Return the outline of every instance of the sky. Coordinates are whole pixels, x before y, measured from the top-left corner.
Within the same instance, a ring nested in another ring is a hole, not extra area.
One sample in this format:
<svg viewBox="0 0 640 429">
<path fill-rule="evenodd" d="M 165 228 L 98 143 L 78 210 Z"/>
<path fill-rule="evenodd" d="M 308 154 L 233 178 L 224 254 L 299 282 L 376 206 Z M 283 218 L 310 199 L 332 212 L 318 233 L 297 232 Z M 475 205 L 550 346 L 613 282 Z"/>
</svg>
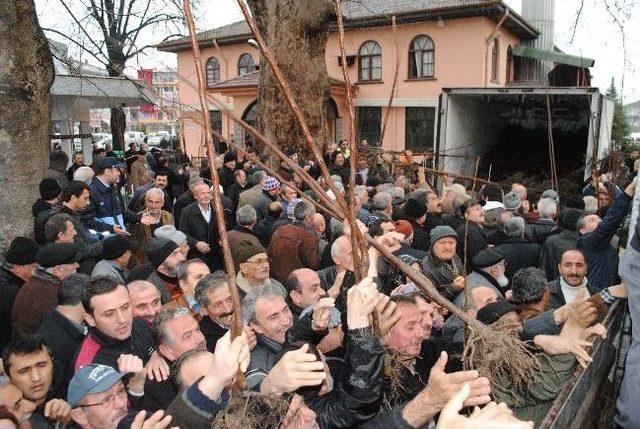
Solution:
<svg viewBox="0 0 640 429">
<path fill-rule="evenodd" d="M 640 100 L 640 2 L 636 0 L 615 0 L 615 4 L 621 4 L 629 13 L 625 16 L 616 15 L 623 24 L 626 36 L 626 57 L 623 46 L 620 28 L 608 12 L 605 5 L 614 4 L 614 0 L 557 0 L 555 16 L 555 44 L 566 53 L 595 59 L 595 65 L 591 70 L 593 76 L 592 85 L 600 88 L 604 92 L 609 86 L 613 76 L 619 91 L 624 79 L 624 89 L 622 93 L 625 103 Z M 244 19 L 236 0 L 201 0 L 196 25 L 198 32 Z M 58 2 L 70 0 L 35 0 L 40 22 L 43 27 L 49 27 L 65 32 L 65 13 Z M 150 49 L 148 54 L 139 58 L 137 63 L 130 64 L 132 70 L 138 67 L 163 67 L 176 65 L 176 54 L 165 53 Z M 517 12 L 521 11 L 521 0 L 503 0 Z M 146 44 L 156 43 L 157 32 L 148 32 L 148 40 L 141 40 Z M 577 25 L 575 25 L 577 13 L 582 2 L 583 6 Z M 62 41 L 61 37 L 52 35 L 54 39 Z M 574 27 L 575 35 L 571 41 Z"/>
</svg>

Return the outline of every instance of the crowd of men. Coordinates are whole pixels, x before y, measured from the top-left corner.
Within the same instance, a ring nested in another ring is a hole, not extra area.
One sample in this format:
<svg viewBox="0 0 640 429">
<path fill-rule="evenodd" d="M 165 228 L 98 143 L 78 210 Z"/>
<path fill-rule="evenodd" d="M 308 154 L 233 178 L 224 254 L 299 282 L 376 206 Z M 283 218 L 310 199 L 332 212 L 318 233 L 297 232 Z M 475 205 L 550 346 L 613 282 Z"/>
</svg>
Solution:
<svg viewBox="0 0 640 429">
<path fill-rule="evenodd" d="M 250 147 L 243 151 L 228 150 L 217 159 L 223 211 L 214 210 L 209 165 L 193 171 L 180 153 L 153 153 L 132 143 L 121 159 L 114 153 L 96 152 L 91 166 L 84 166 L 82 154 L 74 154 L 70 168 L 67 154 L 53 150 L 33 208 L 34 237 L 16 237 L 5 252 L 0 275 L 0 343 L 4 375 L 0 376 L 0 428 L 210 428 L 213 421 L 238 410 L 237 372 L 244 372 L 244 388 L 249 400 L 276 395 L 288 404 L 284 413 L 267 407 L 247 417 L 263 428 L 455 428 L 501 421 L 505 428 L 528 428 L 540 422 L 576 367 L 589 365 L 592 337 L 607 333 L 598 322 L 615 301 L 629 297 L 633 321 L 638 317 L 638 270 L 640 246 L 638 226 L 618 268 L 619 241 L 624 220 L 629 218 L 636 182 L 623 186 L 596 174 L 580 195 L 560 195 L 552 189 L 534 199 L 522 184 L 486 184 L 477 192 L 447 176 L 438 187 L 429 184 L 420 168 L 417 175 L 391 172 L 374 153 L 358 158 L 354 205 L 358 226 L 410 267 L 424 274 L 441 295 L 484 324 L 527 342 L 538 363 L 532 369 L 532 382 L 516 384 L 507 368 L 496 368 L 491 380 L 461 365 L 466 323 L 437 304 L 373 247 L 368 248 L 369 275 L 356 284 L 350 227 L 298 195 L 299 190 L 318 200 L 299 175 L 304 168 L 335 201 L 315 162 L 302 159 L 293 147 L 285 152 L 291 159 L 274 167 L 283 183 L 258 166 L 269 161 Z M 619 428 L 640 428 L 638 343 L 635 330 L 615 419 Z M 349 150 L 342 144 L 329 147 L 325 155 L 336 190 L 348 198 Z M 242 308 L 235 308 L 224 267 L 218 220 L 225 222 Z M 244 332 L 232 340 L 229 329 L 239 315 L 243 319 Z M 458 414 L 460 408 L 487 404 L 473 415 Z"/>
</svg>

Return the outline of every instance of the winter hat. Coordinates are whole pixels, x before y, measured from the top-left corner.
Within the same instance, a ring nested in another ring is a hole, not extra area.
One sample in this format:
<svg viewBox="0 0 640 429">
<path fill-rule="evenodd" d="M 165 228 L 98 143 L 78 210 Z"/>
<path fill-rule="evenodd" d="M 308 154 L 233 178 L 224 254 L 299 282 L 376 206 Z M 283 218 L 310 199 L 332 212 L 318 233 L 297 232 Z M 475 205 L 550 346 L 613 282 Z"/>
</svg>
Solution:
<svg viewBox="0 0 640 429">
<path fill-rule="evenodd" d="M 71 380 L 68 388 L 67 401 L 71 407 L 75 407 L 87 394 L 95 394 L 105 392 L 113 387 L 119 381 L 123 378 L 134 373 L 124 373 L 118 372 L 110 366 L 98 364 L 89 364 L 77 370 Z"/>
<path fill-rule="evenodd" d="M 517 304 L 526 304 L 532 302 L 538 302 L 543 296 L 544 292 L 547 287 L 546 276 L 544 271 L 535 267 L 528 267 L 517 271 L 513 277 L 511 282 L 512 294 L 512 303 Z"/>
<path fill-rule="evenodd" d="M 432 247 L 436 242 L 442 238 L 447 237 L 454 237 L 457 241 L 458 236 L 455 230 L 451 227 L 447 225 L 438 225 L 431 230 L 430 235 L 430 242 Z"/>
<path fill-rule="evenodd" d="M 426 213 L 426 209 L 424 205 L 420 204 L 417 200 L 413 199 L 408 199 L 405 204 L 404 209 L 405 216 L 409 219 L 414 221 L 420 218 Z"/>
<path fill-rule="evenodd" d="M 496 322 L 503 316 L 511 312 L 517 312 L 520 310 L 516 306 L 504 300 L 498 300 L 498 301 L 488 304 L 480 309 L 477 313 L 476 318 L 481 322 L 486 325 L 490 325 Z"/>
<path fill-rule="evenodd" d="M 21 236 L 14 238 L 4 256 L 6 262 L 16 265 L 28 265 L 37 262 L 38 246 L 34 240 L 28 237 Z"/>
<path fill-rule="evenodd" d="M 297 204 L 302 201 L 300 198 L 294 198 L 288 203 L 287 208 L 286 215 L 289 219 L 294 217 L 294 211 Z"/>
<path fill-rule="evenodd" d="M 133 244 L 129 238 L 125 236 L 120 236 L 116 235 L 105 239 L 102 241 L 103 251 L 103 259 L 108 260 L 114 260 L 120 257 L 125 254 L 127 250 L 133 250 Z"/>
<path fill-rule="evenodd" d="M 237 245 L 235 250 L 236 258 L 235 262 L 237 266 L 236 269 L 240 266 L 239 265 L 245 262 L 252 257 L 258 254 L 267 252 L 263 246 L 247 240 L 241 240 Z"/>
<path fill-rule="evenodd" d="M 170 240 L 162 238 L 154 238 L 149 241 L 146 247 L 147 255 L 150 261 L 154 268 L 158 268 L 171 253 L 178 248 L 178 245 L 174 242 Z"/>
<path fill-rule="evenodd" d="M 405 235 L 405 239 L 413 234 L 413 228 L 409 222 L 405 220 L 399 220 L 394 223 L 394 224 L 396 232 L 398 232 Z"/>
<path fill-rule="evenodd" d="M 520 208 L 522 203 L 519 195 L 512 191 L 504 195 L 503 199 L 503 203 L 506 209 L 507 210 L 511 211 L 515 211 L 519 209 Z"/>
<path fill-rule="evenodd" d="M 186 241 L 186 236 L 183 232 L 176 229 L 174 225 L 163 225 L 155 230 L 154 235 L 157 238 L 161 238 L 170 240 L 180 246 Z"/>
<path fill-rule="evenodd" d="M 43 200 L 49 200 L 53 199 L 57 197 L 61 194 L 61 187 L 57 180 L 52 178 L 45 178 L 40 182 L 39 187 L 40 195 Z"/>
<path fill-rule="evenodd" d="M 280 187 L 280 183 L 277 179 L 273 178 L 275 177 L 267 176 L 264 181 L 263 190 L 268 192 L 269 191 L 276 189 Z"/>
<path fill-rule="evenodd" d="M 473 266 L 479 269 L 492 267 L 505 259 L 504 255 L 498 251 L 490 249 L 481 250 L 481 251 L 473 257 L 472 262 Z"/>
<path fill-rule="evenodd" d="M 75 243 L 48 243 L 41 247 L 37 255 L 38 264 L 45 268 L 49 268 L 65 264 L 71 264 L 78 261 L 78 256 L 80 245 Z"/>
</svg>

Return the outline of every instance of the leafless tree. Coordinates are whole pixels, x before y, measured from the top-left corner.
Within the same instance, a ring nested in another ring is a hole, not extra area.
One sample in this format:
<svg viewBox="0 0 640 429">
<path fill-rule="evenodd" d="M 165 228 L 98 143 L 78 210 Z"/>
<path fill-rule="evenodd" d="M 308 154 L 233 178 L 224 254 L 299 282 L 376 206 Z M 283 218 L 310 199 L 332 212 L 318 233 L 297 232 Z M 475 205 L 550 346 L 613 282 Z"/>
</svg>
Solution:
<svg viewBox="0 0 640 429">
<path fill-rule="evenodd" d="M 55 28 L 44 28 L 45 32 L 65 39 L 68 43 L 104 66 L 111 77 L 121 77 L 129 61 L 144 53 L 158 43 L 180 36 L 184 33 L 184 19 L 180 0 L 49 0 L 58 5 L 67 13 L 68 21 Z M 113 106 L 111 110 L 111 125 L 114 148 L 124 148 L 125 115 L 122 106 Z M 141 41 L 154 39 L 149 43 Z M 152 38 L 147 35 L 158 35 Z"/>
</svg>

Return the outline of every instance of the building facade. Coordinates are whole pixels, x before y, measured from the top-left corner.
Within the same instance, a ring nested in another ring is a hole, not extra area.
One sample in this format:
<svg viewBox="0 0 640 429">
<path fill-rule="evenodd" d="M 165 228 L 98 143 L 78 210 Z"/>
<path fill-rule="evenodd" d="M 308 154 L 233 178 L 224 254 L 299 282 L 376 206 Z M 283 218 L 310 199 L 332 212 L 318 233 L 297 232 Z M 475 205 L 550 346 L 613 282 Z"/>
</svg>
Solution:
<svg viewBox="0 0 640 429">
<path fill-rule="evenodd" d="M 438 99 L 444 87 L 499 87 L 513 83 L 516 58 L 511 54 L 514 47 L 538 36 L 538 31 L 499 0 L 418 0 L 411 2 L 396 0 L 369 0 L 365 6 L 359 2 L 345 3 L 345 44 L 348 74 L 354 87 L 358 138 L 391 150 L 411 149 L 418 152 L 432 150 L 436 136 Z M 256 101 L 260 75 L 259 68 L 260 58 L 258 50 L 254 48 L 248 27 L 244 21 L 198 34 L 208 92 L 215 96 L 237 115 L 251 123 L 256 119 Z M 177 53 L 179 81 L 179 101 L 185 109 L 180 113 L 188 152 L 197 156 L 204 154 L 202 128 L 195 70 L 189 40 L 185 38 L 159 45 L 159 50 Z M 331 82 L 331 97 L 328 101 L 327 134 L 336 142 L 348 134 L 348 116 L 337 32 L 331 28 L 326 46 L 326 63 Z M 228 138 L 240 143 L 247 139 L 241 128 L 211 103 L 210 109 L 212 125 Z M 397 66 L 398 74 L 392 104 L 388 106 Z M 382 123 L 388 114 L 387 132 L 382 138 Z M 392 27 L 392 15 L 396 18 L 397 30 Z"/>
</svg>

